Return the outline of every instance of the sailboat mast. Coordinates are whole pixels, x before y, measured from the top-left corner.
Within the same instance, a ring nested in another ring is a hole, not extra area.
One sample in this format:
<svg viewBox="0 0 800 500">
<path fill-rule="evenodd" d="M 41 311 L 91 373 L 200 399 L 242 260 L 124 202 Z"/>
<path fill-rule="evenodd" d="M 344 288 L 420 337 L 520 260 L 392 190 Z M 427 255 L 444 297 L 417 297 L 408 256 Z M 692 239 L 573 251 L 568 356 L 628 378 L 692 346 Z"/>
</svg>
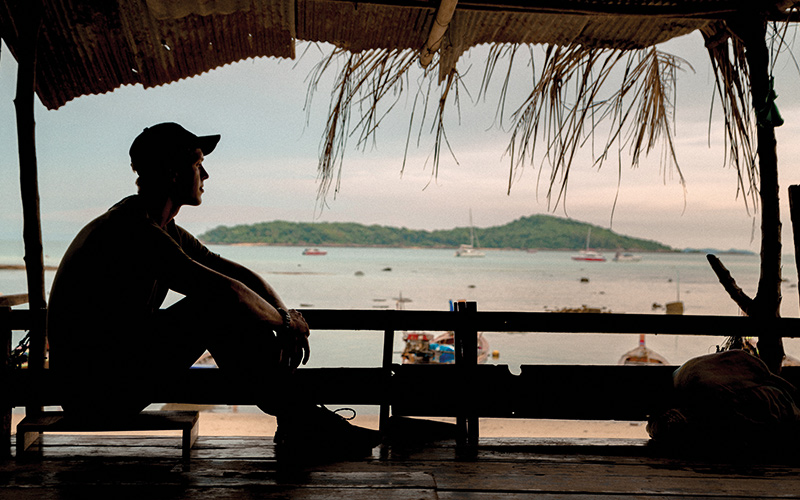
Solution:
<svg viewBox="0 0 800 500">
<path fill-rule="evenodd" d="M 472 213 L 470 207 L 469 212 L 470 232 L 470 245 L 474 247 L 474 231 Z"/>
</svg>

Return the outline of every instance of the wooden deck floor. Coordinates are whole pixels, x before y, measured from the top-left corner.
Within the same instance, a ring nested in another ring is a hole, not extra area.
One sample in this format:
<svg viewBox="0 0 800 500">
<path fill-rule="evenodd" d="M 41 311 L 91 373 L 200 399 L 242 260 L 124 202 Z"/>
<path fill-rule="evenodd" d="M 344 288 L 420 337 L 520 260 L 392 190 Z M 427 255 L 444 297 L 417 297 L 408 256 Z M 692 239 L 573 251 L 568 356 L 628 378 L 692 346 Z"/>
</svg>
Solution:
<svg viewBox="0 0 800 500">
<path fill-rule="evenodd" d="M 594 498 L 800 498 L 800 464 L 758 464 L 679 460 L 653 454 L 642 440 L 604 440 L 482 439 L 475 455 L 464 456 L 451 441 L 407 448 L 376 448 L 373 455 L 362 460 L 301 466 L 284 464 L 276 458 L 270 437 L 200 437 L 188 460 L 181 459 L 180 437 L 46 435 L 39 452 L 30 458 L 0 460 L 0 498 L 9 499 L 120 498 L 155 499 L 192 498 L 212 499 L 227 498 L 334 499 L 463 499 L 508 500 L 531 497 L 555 499 Z"/>
</svg>

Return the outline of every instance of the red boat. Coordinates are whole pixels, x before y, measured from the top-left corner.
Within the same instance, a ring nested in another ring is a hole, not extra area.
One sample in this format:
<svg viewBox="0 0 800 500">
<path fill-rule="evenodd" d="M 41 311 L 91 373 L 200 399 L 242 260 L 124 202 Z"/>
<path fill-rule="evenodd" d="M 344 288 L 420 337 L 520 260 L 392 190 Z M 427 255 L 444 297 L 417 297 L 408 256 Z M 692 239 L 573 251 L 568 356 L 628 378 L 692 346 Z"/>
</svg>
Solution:
<svg viewBox="0 0 800 500">
<path fill-rule="evenodd" d="M 307 248 L 303 251 L 302 255 L 326 255 L 327 253 L 326 251 L 320 250 L 316 248 Z"/>
<path fill-rule="evenodd" d="M 571 256 L 573 260 L 582 261 L 603 262 L 607 260 L 602 253 L 592 250 L 591 250 L 589 246 L 591 234 L 591 226 L 588 230 L 586 242 L 586 249 L 580 251 L 578 255 Z"/>
<path fill-rule="evenodd" d="M 592 251 L 582 251 L 577 255 L 572 256 L 572 260 L 583 261 L 589 261 L 602 262 L 607 260 L 601 253 Z"/>
</svg>

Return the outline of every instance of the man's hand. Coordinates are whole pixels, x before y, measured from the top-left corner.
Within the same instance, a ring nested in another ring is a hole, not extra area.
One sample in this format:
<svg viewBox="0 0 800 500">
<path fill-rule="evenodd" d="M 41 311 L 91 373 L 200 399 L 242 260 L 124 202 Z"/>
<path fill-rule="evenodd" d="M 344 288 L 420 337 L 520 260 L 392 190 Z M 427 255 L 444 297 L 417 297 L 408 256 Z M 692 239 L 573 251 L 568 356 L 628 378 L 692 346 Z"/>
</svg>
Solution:
<svg viewBox="0 0 800 500">
<path fill-rule="evenodd" d="M 287 311 L 289 316 L 289 322 L 288 326 L 276 329 L 276 335 L 280 352 L 279 365 L 293 371 L 299 366 L 301 362 L 305 365 L 310 357 L 310 345 L 308 339 L 311 331 L 301 313 L 296 310 L 292 309 Z"/>
</svg>

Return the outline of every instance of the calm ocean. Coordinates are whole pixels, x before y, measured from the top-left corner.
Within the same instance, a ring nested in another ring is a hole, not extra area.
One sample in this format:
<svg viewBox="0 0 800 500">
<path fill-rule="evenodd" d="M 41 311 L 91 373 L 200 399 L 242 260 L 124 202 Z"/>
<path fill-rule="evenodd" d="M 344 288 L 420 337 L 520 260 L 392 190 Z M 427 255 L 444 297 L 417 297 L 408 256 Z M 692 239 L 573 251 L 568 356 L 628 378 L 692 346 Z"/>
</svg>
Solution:
<svg viewBox="0 0 800 500">
<path fill-rule="evenodd" d="M 327 248 L 327 256 L 302 256 L 302 248 L 261 246 L 211 246 L 212 250 L 243 264 L 263 275 L 291 307 L 360 309 L 395 308 L 399 297 L 406 299 L 405 310 L 449 310 L 449 300 L 475 300 L 480 311 L 539 311 L 586 306 L 622 313 L 664 314 L 664 309 L 652 307 L 679 299 L 685 303 L 685 314 L 712 315 L 736 315 L 739 311 L 723 290 L 702 254 L 643 254 L 640 262 L 613 262 L 607 252 L 608 262 L 579 262 L 571 260 L 569 252 L 486 251 L 486 258 L 455 258 L 453 249 Z M 544 333 L 486 333 L 491 349 L 499 351 L 499 358 L 490 362 L 508 365 L 516 373 L 520 364 L 616 364 L 623 353 L 637 346 L 637 335 L 550 334 Z M 381 363 L 381 332 L 337 332 L 313 331 L 311 366 L 377 366 Z M 648 335 L 647 345 L 676 365 L 692 357 L 713 351 L 725 336 L 723 331 L 718 337 Z M 754 255 L 721 255 L 723 261 L 744 290 L 752 296 L 758 281 L 759 259 Z M 797 275 L 793 258 L 787 255 L 783 263 L 784 278 L 782 316 L 798 317 Z M 26 291 L 24 271 L 0 271 L 0 293 L 17 293 Z M 21 263 L 22 248 L 19 242 L 0 242 L 0 264 Z M 45 244 L 46 264 L 57 265 L 67 243 L 53 241 Z M 800 340 L 787 340 L 787 353 L 800 359 Z M 397 335 L 394 358 L 398 363 L 403 340 Z M 46 271 L 48 290 L 54 273 Z"/>
</svg>

